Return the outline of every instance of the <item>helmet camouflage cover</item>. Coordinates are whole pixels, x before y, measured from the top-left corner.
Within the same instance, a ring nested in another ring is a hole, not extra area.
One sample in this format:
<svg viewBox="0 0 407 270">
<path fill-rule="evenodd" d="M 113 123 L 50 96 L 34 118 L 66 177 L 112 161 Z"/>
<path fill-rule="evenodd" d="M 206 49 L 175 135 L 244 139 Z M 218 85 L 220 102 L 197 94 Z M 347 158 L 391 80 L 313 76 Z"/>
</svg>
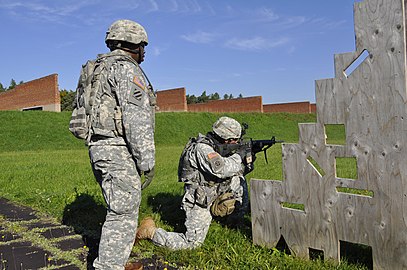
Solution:
<svg viewBox="0 0 407 270">
<path fill-rule="evenodd" d="M 129 20 L 117 20 L 110 26 L 106 33 L 105 43 L 110 40 L 125 41 L 133 44 L 148 43 L 148 39 L 147 34 L 144 28 L 139 24 L 133 21 Z"/>
<path fill-rule="evenodd" d="M 240 123 L 238 122 L 234 119 L 229 117 L 224 116 L 220 118 L 214 123 L 212 128 L 214 133 L 223 139 L 227 140 L 230 139 L 235 139 L 240 138 L 242 129 Z"/>
</svg>

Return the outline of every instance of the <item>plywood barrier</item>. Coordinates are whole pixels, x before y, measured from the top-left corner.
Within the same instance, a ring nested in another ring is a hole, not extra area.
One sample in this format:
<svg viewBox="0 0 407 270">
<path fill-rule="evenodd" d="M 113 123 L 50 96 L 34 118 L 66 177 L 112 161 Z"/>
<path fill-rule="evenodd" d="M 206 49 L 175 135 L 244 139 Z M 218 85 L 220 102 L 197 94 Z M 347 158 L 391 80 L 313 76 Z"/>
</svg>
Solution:
<svg viewBox="0 0 407 270">
<path fill-rule="evenodd" d="M 361 244 L 371 247 L 374 269 L 407 269 L 407 159 L 406 66 L 406 45 L 405 0 L 367 0 L 354 3 L 356 52 L 335 55 L 335 78 L 316 81 L 317 123 L 299 124 L 299 142 L 295 144 L 282 144 L 283 174 L 283 181 L 251 179 L 251 196 L 253 239 L 254 243 L 274 248 L 283 236 L 292 254 L 300 257 L 309 258 L 311 250 L 318 250 L 324 253 L 324 259 L 340 260 L 340 243 L 350 243 Z M 342 145 L 327 144 L 326 125 L 339 124 L 344 125 L 346 142 Z M 338 176 L 337 163 L 339 158 L 356 160 L 356 179 Z M 350 69 L 351 64 L 362 60 L 354 69 Z"/>
</svg>

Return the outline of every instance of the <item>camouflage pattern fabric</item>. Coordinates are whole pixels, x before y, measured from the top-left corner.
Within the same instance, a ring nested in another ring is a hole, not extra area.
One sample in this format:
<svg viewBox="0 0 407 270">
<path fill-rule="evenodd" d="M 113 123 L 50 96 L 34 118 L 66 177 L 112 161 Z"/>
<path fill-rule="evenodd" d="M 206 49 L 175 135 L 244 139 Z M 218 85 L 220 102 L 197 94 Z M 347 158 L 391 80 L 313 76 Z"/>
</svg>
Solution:
<svg viewBox="0 0 407 270">
<path fill-rule="evenodd" d="M 135 44 L 138 44 L 142 42 L 148 43 L 148 39 L 147 34 L 143 26 L 133 21 L 129 20 L 118 20 L 113 23 L 109 28 L 106 34 L 105 40 L 117 40 L 124 41 Z"/>
<path fill-rule="evenodd" d="M 205 178 L 199 183 L 186 183 L 183 190 L 185 190 L 182 202 L 182 208 L 185 212 L 186 216 L 185 225 L 186 229 L 185 233 L 168 232 L 160 228 L 157 229 L 152 240 L 155 244 L 176 250 L 194 248 L 201 246 L 205 239 L 213 217 L 210 211 L 210 206 L 217 197 L 227 192 L 231 192 L 236 200 L 235 210 L 224 220 L 228 223 L 241 222 L 248 207 L 248 193 L 247 184 L 243 174 L 243 168 L 242 161 L 239 155 L 235 154 L 229 157 L 221 157 L 210 145 L 203 143 L 198 143 L 196 146 L 196 156 L 192 158 L 191 163 L 197 166 L 200 173 Z"/>
<path fill-rule="evenodd" d="M 220 137 L 226 140 L 229 139 L 236 139 L 241 137 L 242 128 L 241 127 L 240 123 L 234 119 L 226 116 L 223 116 L 218 119 L 213 125 L 213 132 L 217 134 Z"/>
<path fill-rule="evenodd" d="M 100 105 L 95 113 L 99 116 L 94 119 L 99 119 L 105 123 L 109 122 L 104 118 L 115 117 L 109 113 L 112 106 L 116 106 L 116 101 L 113 105 L 112 97 L 115 98 L 121 110 L 122 116 L 121 122 L 123 131 L 123 136 L 107 137 L 102 135 L 96 129 L 89 145 L 89 154 L 95 176 L 101 187 L 107 207 L 107 216 L 102 228 L 98 257 L 94 262 L 94 268 L 99 269 L 123 269 L 129 257 L 134 242 L 138 220 L 138 214 L 141 197 L 141 182 L 139 172 L 153 169 L 155 164 L 154 127 L 154 106 L 150 105 L 150 100 L 145 78 L 143 77 L 140 67 L 122 51 L 117 50 L 110 53 L 118 56 L 106 58 L 108 68 L 100 76 L 103 91 Z"/>
</svg>

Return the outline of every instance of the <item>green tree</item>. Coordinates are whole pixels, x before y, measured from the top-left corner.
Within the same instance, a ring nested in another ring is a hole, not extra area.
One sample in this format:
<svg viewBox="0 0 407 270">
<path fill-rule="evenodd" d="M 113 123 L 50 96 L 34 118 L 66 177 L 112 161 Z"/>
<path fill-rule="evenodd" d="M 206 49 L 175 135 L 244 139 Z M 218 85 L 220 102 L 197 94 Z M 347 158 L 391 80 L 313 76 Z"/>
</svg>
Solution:
<svg viewBox="0 0 407 270">
<path fill-rule="evenodd" d="M 238 97 L 239 98 L 243 98 L 243 95 L 240 93 Z"/>
<path fill-rule="evenodd" d="M 61 111 L 72 111 L 73 109 L 72 104 L 74 100 L 76 92 L 75 91 L 63 89 L 63 90 L 60 91 L 61 107 Z"/>
<path fill-rule="evenodd" d="M 0 83 L 0 92 L 2 92 L 6 91 L 6 90 L 3 85 L 4 84 Z"/>
<path fill-rule="evenodd" d="M 233 99 L 233 97 L 234 99 L 233 94 L 228 94 L 230 95 L 226 94 L 225 94 L 223 99 Z"/>
<path fill-rule="evenodd" d="M 187 104 L 202 103 L 208 102 L 210 100 L 219 100 L 221 99 L 219 93 L 217 92 L 208 95 L 206 91 L 203 91 L 201 95 L 197 97 L 194 95 L 186 95 L 187 103 Z M 232 99 L 234 95 L 230 94 L 225 94 L 223 97 L 223 99 Z M 243 97 L 241 93 L 239 96 L 239 97 Z"/>
<path fill-rule="evenodd" d="M 201 94 L 202 95 L 198 97 L 197 103 L 204 103 L 208 101 L 209 100 L 209 96 L 207 96 L 206 91 L 202 91 L 204 92 Z"/>
<path fill-rule="evenodd" d="M 209 96 L 209 100 L 219 100 L 220 98 L 219 94 L 216 92 L 214 94 L 210 94 Z"/>
<path fill-rule="evenodd" d="M 194 95 L 186 95 L 187 103 L 188 104 L 193 104 L 197 103 L 197 97 Z"/>
<path fill-rule="evenodd" d="M 15 88 L 17 84 L 15 80 L 13 79 L 11 79 L 10 85 L 8 89 L 9 90 L 14 89 Z"/>
</svg>

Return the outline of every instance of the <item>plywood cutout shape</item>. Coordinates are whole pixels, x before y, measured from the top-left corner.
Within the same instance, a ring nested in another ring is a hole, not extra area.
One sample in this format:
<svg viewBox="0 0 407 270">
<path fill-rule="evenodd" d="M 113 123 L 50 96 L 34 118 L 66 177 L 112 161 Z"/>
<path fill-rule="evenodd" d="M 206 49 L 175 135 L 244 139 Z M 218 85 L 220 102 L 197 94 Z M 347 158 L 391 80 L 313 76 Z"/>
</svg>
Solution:
<svg viewBox="0 0 407 270">
<path fill-rule="evenodd" d="M 296 256 L 308 258 L 310 249 L 323 251 L 325 259 L 340 260 L 340 241 L 371 246 L 374 269 L 407 269 L 407 167 L 406 58 L 406 0 L 367 0 L 354 3 L 354 15 L 356 42 L 356 52 L 335 55 L 335 78 L 316 81 L 317 123 L 299 124 L 299 144 L 282 144 L 283 172 L 283 181 L 251 179 L 251 199 L 253 243 L 275 248 L 280 238 L 284 238 L 292 253 Z M 337 158 L 352 158 L 356 160 L 357 168 L 357 179 L 341 178 L 337 176 L 336 163 Z M 330 124 L 342 124 L 345 128 L 346 143 L 342 145 L 331 145 L 326 142 L 325 126 Z M 368 56 L 350 73 L 347 68 L 366 51 Z M 298 210 L 284 207 L 284 203 L 303 204 L 304 210 Z M 361 195 L 343 192 L 343 188 L 354 190 L 366 190 L 368 195 Z M 321 170 L 315 167 L 310 160 L 315 161 Z"/>
</svg>

